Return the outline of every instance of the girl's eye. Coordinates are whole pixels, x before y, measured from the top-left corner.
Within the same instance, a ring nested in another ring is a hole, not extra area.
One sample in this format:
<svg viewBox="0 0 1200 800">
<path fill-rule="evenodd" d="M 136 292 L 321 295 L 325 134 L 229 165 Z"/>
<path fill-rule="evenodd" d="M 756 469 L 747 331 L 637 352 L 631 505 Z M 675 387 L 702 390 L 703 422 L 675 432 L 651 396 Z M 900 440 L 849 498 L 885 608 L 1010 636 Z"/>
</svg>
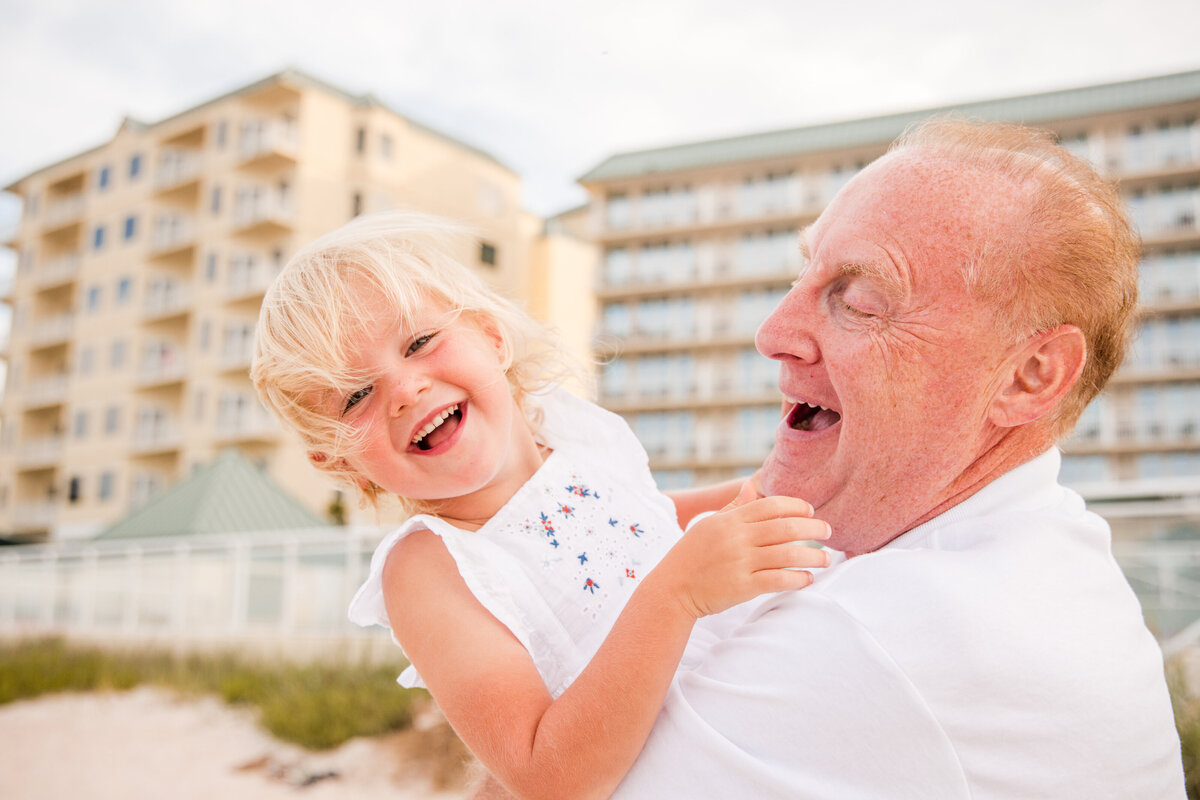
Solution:
<svg viewBox="0 0 1200 800">
<path fill-rule="evenodd" d="M 344 407 L 342 413 L 344 415 L 366 398 L 371 393 L 371 387 L 368 386 L 358 390 L 351 394 L 347 399 Z"/>
<path fill-rule="evenodd" d="M 406 352 L 406 355 L 412 355 L 423 348 L 434 338 L 435 334 L 432 333 L 428 334 L 423 334 L 415 338 L 410 344 Z"/>
</svg>

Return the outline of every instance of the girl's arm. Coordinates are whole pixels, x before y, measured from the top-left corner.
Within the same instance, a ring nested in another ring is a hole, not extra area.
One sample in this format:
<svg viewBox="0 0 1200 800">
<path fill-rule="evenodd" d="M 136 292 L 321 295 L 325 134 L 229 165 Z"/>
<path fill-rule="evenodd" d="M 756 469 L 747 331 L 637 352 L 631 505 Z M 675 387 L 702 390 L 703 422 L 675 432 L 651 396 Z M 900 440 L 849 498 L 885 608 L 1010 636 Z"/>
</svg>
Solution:
<svg viewBox="0 0 1200 800">
<path fill-rule="evenodd" d="M 650 732 L 696 619 L 763 593 L 801 588 L 811 582 L 811 574 L 787 568 L 825 566 L 825 551 L 786 543 L 829 536 L 827 523 L 807 518 L 813 512 L 805 501 L 775 496 L 732 508 L 698 523 L 643 580 L 588 667 L 560 697 L 553 701 L 529 655 L 510 631 L 489 613 L 468 590 L 441 539 L 427 531 L 411 534 L 393 549 L 383 573 L 385 597 L 393 630 L 455 730 L 486 767 L 518 798 L 607 798 L 628 771 Z"/>
<path fill-rule="evenodd" d="M 692 519 L 699 514 L 724 508 L 738 496 L 741 489 L 749 481 L 752 485 L 758 498 L 763 496 L 761 486 L 758 480 L 758 471 L 749 479 L 739 478 L 708 486 L 664 492 L 675 504 L 678 522 L 681 530 L 686 530 Z"/>
</svg>

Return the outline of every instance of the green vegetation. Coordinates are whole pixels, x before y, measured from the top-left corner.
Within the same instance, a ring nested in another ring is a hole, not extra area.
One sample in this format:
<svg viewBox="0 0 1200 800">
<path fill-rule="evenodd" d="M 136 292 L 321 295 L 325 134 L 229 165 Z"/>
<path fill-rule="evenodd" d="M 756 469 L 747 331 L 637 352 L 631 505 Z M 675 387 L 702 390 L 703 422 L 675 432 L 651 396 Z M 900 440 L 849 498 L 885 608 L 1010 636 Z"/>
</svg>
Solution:
<svg viewBox="0 0 1200 800">
<path fill-rule="evenodd" d="M 72 691 L 125 690 L 141 684 L 160 685 L 187 694 L 217 694 L 230 704 L 254 706 L 259 710 L 261 724 L 275 737 L 313 749 L 332 748 L 355 736 L 373 736 L 406 728 L 411 722 L 414 692 L 402 690 L 395 682 L 396 667 L 353 664 L 270 664 L 253 662 L 230 655 L 196 655 L 177 657 L 162 653 L 118 652 L 70 645 L 53 639 L 0 643 L 0 704 L 53 692 Z"/>
<path fill-rule="evenodd" d="M 1180 737 L 1186 789 L 1189 800 L 1200 800 L 1200 698 L 1191 692 L 1185 674 L 1185 666 L 1183 660 L 1177 659 L 1168 664 L 1167 673 L 1174 710 L 1176 724 Z"/>
</svg>

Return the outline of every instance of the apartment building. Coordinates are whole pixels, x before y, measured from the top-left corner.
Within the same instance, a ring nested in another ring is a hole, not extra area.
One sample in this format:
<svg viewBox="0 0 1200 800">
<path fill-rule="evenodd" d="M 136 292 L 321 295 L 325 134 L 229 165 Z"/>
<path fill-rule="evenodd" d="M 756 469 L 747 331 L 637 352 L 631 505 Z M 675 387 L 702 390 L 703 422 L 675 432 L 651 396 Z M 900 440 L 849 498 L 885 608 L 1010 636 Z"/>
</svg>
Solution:
<svg viewBox="0 0 1200 800">
<path fill-rule="evenodd" d="M 542 281 L 565 256 L 542 233 L 542 221 L 520 209 L 520 177 L 488 154 L 395 113 L 371 97 L 354 95 L 290 69 L 150 125 L 127 119 L 109 142 L 23 177 L 6 188 L 23 200 L 23 216 L 11 246 L 17 253 L 17 272 L 3 300 L 12 307 L 12 331 L 6 347 L 7 381 L 0 409 L 0 533 L 23 538 L 88 537 L 228 447 L 236 447 L 315 511 L 323 514 L 335 496 L 308 466 L 300 446 L 261 409 L 248 378 L 254 326 L 264 289 L 295 248 L 361 213 L 403 206 L 463 220 L 480 234 L 459 256 L 514 299 L 529 299 L 535 274 Z M 569 319 L 588 320 L 585 303 Z"/>
<path fill-rule="evenodd" d="M 769 449 L 780 412 L 775 365 L 754 351 L 754 329 L 786 292 L 799 267 L 795 232 L 813 221 L 836 192 L 909 125 L 932 114 L 954 112 L 977 118 L 1021 122 L 1055 130 L 1068 147 L 1117 179 L 1144 239 L 1139 335 L 1134 351 L 1105 394 L 1088 408 L 1076 431 L 1066 442 L 1063 475 L 1109 515 L 1123 520 L 1134 536 L 1163 532 L 1183 520 L 1200 520 L 1200 178 L 1200 71 L 1102 85 L 624 153 L 610 157 L 579 179 L 591 195 L 592 221 L 600 248 L 598 355 L 608 359 L 600 380 L 603 403 L 627 417 L 650 452 L 655 473 L 665 487 L 703 483 L 754 470 Z"/>
</svg>

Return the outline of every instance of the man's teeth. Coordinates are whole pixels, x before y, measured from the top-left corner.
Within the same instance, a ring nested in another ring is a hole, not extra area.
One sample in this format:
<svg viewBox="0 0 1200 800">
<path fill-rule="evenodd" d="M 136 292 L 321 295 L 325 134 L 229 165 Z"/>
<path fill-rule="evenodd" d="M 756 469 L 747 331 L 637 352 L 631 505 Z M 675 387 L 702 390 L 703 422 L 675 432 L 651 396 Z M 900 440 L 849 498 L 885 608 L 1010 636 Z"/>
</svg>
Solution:
<svg viewBox="0 0 1200 800">
<path fill-rule="evenodd" d="M 418 445 L 426 436 L 439 427 L 453 414 L 458 411 L 458 405 L 455 404 L 447 408 L 420 430 L 416 433 L 411 441 L 412 445 Z"/>
<path fill-rule="evenodd" d="M 793 397 L 785 396 L 785 401 L 792 406 L 801 405 L 801 404 L 810 406 L 817 409 L 827 411 L 831 411 L 833 410 L 818 404 L 814 404 L 799 400 Z"/>
</svg>

